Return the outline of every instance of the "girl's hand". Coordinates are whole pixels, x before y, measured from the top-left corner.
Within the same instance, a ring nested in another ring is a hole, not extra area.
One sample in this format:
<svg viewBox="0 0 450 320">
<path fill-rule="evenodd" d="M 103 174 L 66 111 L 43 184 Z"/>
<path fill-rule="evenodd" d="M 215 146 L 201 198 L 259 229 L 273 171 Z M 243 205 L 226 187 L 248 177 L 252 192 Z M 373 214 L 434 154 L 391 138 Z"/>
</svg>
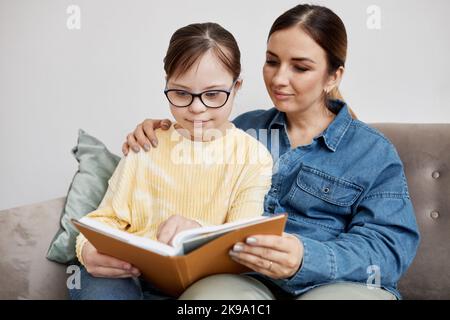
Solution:
<svg viewBox="0 0 450 320">
<path fill-rule="evenodd" d="M 265 235 L 253 236 L 246 239 L 246 244 L 237 242 L 229 254 L 233 260 L 255 271 L 275 279 L 284 279 L 289 278 L 297 273 L 301 265 L 303 258 L 304 248 L 302 243 L 297 237 L 290 234 L 285 233 L 281 236 L 273 236 Z"/>
<path fill-rule="evenodd" d="M 172 245 L 173 238 L 180 232 L 185 230 L 197 228 L 201 227 L 201 224 L 193 220 L 177 215 L 173 215 L 167 219 L 167 220 L 160 224 L 157 234 L 157 240 L 163 243 L 167 244 Z"/>
<path fill-rule="evenodd" d="M 85 267 L 88 273 L 95 277 L 110 278 L 117 278 L 140 277 L 140 271 L 128 263 L 107 255 L 100 254 L 94 246 L 90 242 L 86 242 L 83 247 L 81 252 Z"/>
<path fill-rule="evenodd" d="M 158 141 L 156 136 L 153 130 L 160 128 L 164 130 L 168 130 L 171 125 L 171 121 L 167 119 L 159 120 L 147 119 L 142 123 L 137 126 L 133 133 L 127 134 L 127 140 L 122 147 L 122 151 L 125 156 L 129 153 L 130 148 L 137 153 L 140 151 L 140 147 L 144 148 L 144 150 L 149 151 L 152 145 L 155 149 L 157 147 Z"/>
</svg>

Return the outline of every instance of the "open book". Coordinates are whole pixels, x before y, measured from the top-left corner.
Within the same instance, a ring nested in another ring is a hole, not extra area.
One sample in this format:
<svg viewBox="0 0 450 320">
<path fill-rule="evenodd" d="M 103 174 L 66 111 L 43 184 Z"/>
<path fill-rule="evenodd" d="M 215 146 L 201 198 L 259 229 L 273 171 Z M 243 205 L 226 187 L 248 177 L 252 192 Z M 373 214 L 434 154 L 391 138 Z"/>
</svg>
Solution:
<svg viewBox="0 0 450 320">
<path fill-rule="evenodd" d="M 240 273 L 250 271 L 246 267 L 235 262 L 230 258 L 228 253 L 236 242 L 245 242 L 246 238 L 252 235 L 270 234 L 275 235 L 281 235 L 285 226 L 287 214 L 272 216 L 265 216 L 219 225 L 186 230 L 176 235 L 171 246 L 146 238 L 115 229 L 103 223 L 87 217 L 71 221 L 99 252 L 129 262 L 140 270 L 144 278 L 164 292 L 173 296 L 178 296 L 194 282 L 209 275 L 223 273 Z"/>
</svg>

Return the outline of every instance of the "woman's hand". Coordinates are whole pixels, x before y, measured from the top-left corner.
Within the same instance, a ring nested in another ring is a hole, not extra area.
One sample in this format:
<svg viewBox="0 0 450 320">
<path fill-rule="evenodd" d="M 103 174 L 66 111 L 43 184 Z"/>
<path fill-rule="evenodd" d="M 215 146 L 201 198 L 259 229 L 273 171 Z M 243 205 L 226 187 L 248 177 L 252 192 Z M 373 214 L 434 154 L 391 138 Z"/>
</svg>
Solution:
<svg viewBox="0 0 450 320">
<path fill-rule="evenodd" d="M 285 233 L 281 236 L 274 236 L 264 235 L 254 236 L 247 238 L 246 243 L 237 243 L 230 252 L 231 258 L 237 262 L 255 271 L 275 279 L 284 279 L 289 278 L 297 273 L 301 265 L 303 258 L 304 248 L 302 243 L 297 237 L 290 234 Z"/>
<path fill-rule="evenodd" d="M 163 243 L 167 244 L 172 245 L 173 238 L 180 232 L 185 230 L 197 228 L 201 227 L 201 224 L 193 220 L 177 215 L 173 215 L 167 219 L 167 220 L 160 224 L 157 234 L 157 240 Z"/>
<path fill-rule="evenodd" d="M 95 277 L 110 278 L 117 278 L 140 277 L 140 271 L 128 263 L 107 255 L 100 254 L 94 246 L 90 242 L 86 242 L 82 249 L 82 256 L 84 263 L 86 269 L 88 273 Z"/>
<path fill-rule="evenodd" d="M 127 141 L 123 144 L 122 151 L 125 156 L 129 153 L 130 148 L 137 153 L 140 151 L 140 147 L 144 148 L 144 150 L 149 151 L 152 145 L 155 149 L 157 147 L 158 141 L 156 136 L 153 130 L 160 128 L 164 130 L 168 130 L 171 125 L 171 121 L 167 119 L 159 120 L 147 119 L 142 123 L 137 126 L 133 133 L 127 134 Z"/>
</svg>

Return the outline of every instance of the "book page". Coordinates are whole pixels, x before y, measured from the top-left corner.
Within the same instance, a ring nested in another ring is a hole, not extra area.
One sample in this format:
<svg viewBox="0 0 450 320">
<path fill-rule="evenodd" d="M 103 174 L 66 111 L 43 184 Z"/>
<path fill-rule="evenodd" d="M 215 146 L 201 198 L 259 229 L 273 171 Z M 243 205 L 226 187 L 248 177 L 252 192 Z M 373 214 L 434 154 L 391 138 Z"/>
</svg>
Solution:
<svg viewBox="0 0 450 320">
<path fill-rule="evenodd" d="M 204 243 L 208 242 L 214 239 L 212 236 L 217 234 L 217 237 L 223 234 L 242 227 L 248 225 L 253 224 L 270 218 L 266 216 L 261 216 L 259 217 L 253 218 L 237 221 L 215 226 L 209 226 L 198 228 L 186 230 L 181 232 L 174 237 L 173 241 L 174 247 L 183 247 L 183 244 L 189 241 L 191 243 L 190 247 L 192 247 L 193 240 L 202 238 Z M 198 242 L 199 244 L 202 242 Z"/>
<path fill-rule="evenodd" d="M 174 256 L 182 254 L 182 246 L 174 247 L 170 246 L 154 240 L 140 236 L 137 236 L 130 233 L 113 228 L 106 224 L 88 217 L 84 217 L 78 221 L 90 227 L 95 230 L 114 237 L 120 240 L 141 248 L 166 256 Z"/>
<path fill-rule="evenodd" d="M 191 238 L 186 239 L 182 242 L 183 254 L 187 254 L 196 249 L 207 243 L 212 241 L 217 238 L 218 238 L 223 235 L 232 231 L 233 230 L 222 230 L 220 231 L 198 235 Z"/>
</svg>

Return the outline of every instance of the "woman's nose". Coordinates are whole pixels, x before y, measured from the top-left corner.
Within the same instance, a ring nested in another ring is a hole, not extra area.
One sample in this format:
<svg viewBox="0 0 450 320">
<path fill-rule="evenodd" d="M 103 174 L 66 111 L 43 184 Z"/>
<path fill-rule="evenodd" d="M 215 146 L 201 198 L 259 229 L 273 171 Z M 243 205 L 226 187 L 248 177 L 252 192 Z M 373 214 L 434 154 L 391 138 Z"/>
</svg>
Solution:
<svg viewBox="0 0 450 320">
<path fill-rule="evenodd" d="M 283 68 L 279 68 L 272 78 L 272 81 L 273 85 L 278 86 L 285 86 L 289 85 L 289 75 L 287 71 Z"/>
</svg>

